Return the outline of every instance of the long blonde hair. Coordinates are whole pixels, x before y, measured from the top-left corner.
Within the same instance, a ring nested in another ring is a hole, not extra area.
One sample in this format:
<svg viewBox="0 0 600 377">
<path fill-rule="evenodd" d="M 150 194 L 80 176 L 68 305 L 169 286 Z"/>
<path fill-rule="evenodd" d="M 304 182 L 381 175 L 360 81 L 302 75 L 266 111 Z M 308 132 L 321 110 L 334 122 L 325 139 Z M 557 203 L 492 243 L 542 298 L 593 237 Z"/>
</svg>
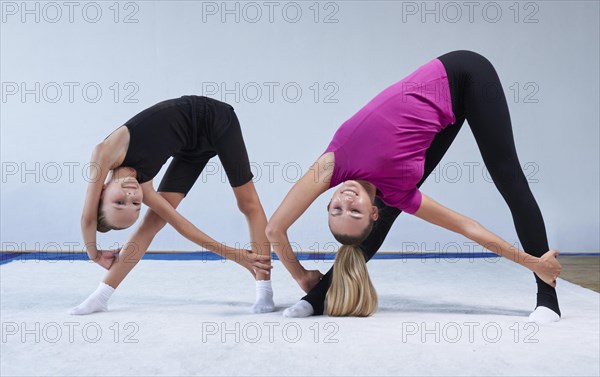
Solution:
<svg viewBox="0 0 600 377">
<path fill-rule="evenodd" d="M 332 277 L 332 283 L 326 296 L 327 304 L 326 310 L 328 315 L 333 316 L 357 316 L 364 317 L 372 315 L 376 311 L 378 301 L 376 291 L 369 276 L 365 259 L 361 250 L 355 243 L 351 245 L 342 245 L 337 253 L 334 265 Z"/>
</svg>

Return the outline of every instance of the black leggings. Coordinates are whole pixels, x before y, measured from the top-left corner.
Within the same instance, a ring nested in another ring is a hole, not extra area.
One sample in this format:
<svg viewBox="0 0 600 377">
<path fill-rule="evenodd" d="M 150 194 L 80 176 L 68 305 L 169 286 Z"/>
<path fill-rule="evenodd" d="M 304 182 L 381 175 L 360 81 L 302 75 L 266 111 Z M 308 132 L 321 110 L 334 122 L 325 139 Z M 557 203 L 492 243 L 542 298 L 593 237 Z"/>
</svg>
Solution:
<svg viewBox="0 0 600 377">
<path fill-rule="evenodd" d="M 488 60 L 479 54 L 468 51 L 454 51 L 439 57 L 447 72 L 456 122 L 438 133 L 426 153 L 424 174 L 417 187 L 421 186 L 440 161 L 453 141 L 466 118 L 473 133 L 485 164 L 498 190 L 510 208 L 517 234 L 525 252 L 536 257 L 540 257 L 549 250 L 543 218 L 535 199 L 532 194 L 517 157 L 508 107 L 500 81 L 494 68 Z M 387 206 L 377 197 L 375 203 L 379 208 L 379 218 L 371 234 L 360 246 L 368 262 L 380 247 L 401 210 Z M 303 299 L 311 304 L 316 315 L 323 314 L 325 297 L 331 281 L 332 267 L 323 278 Z M 535 276 L 538 288 L 537 299 L 537 306 L 546 306 L 561 315 L 555 289 Z"/>
</svg>

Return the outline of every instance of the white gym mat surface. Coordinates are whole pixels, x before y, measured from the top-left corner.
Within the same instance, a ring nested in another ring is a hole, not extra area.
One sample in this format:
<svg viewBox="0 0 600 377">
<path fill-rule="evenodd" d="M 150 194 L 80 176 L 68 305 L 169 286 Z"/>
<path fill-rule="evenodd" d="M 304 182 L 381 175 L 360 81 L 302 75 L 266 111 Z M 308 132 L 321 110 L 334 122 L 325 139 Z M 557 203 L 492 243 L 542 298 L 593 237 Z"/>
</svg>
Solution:
<svg viewBox="0 0 600 377">
<path fill-rule="evenodd" d="M 282 311 L 304 295 L 279 261 L 274 261 L 273 280 L 277 312 L 257 315 L 248 313 L 254 299 L 254 284 L 249 273 L 231 262 L 143 260 L 116 291 L 109 303 L 109 312 L 70 317 L 66 311 L 81 302 L 96 288 L 105 273 L 96 264 L 83 261 L 13 261 L 0 267 L 2 340 L 0 356 L 2 376 L 75 375 L 81 376 L 220 375 L 489 375 L 599 376 L 600 372 L 600 294 L 559 279 L 558 290 L 563 318 L 558 324 L 538 325 L 527 322 L 527 316 L 535 304 L 535 283 L 531 273 L 512 262 L 495 259 L 418 259 L 372 260 L 368 266 L 379 297 L 379 310 L 371 318 L 333 318 L 322 316 L 298 319 L 282 318 Z M 302 261 L 304 267 L 326 271 L 333 261 Z"/>
</svg>

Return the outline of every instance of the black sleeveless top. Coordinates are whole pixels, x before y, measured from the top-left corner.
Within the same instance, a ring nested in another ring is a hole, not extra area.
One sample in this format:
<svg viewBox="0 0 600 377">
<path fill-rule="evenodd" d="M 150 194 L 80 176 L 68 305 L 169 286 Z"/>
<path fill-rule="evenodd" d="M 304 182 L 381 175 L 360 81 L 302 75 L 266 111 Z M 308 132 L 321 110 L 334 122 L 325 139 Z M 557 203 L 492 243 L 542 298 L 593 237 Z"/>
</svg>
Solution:
<svg viewBox="0 0 600 377">
<path fill-rule="evenodd" d="M 199 96 L 184 96 L 179 98 L 163 101 L 139 113 L 125 123 L 130 133 L 130 140 L 127 152 L 122 165 L 136 169 L 138 182 L 143 183 L 154 178 L 168 159 L 173 156 L 196 152 L 196 148 L 203 144 L 199 139 L 205 137 L 209 140 L 216 140 L 224 130 L 220 130 L 213 123 L 213 108 L 216 103 L 223 104 L 219 101 Z"/>
</svg>

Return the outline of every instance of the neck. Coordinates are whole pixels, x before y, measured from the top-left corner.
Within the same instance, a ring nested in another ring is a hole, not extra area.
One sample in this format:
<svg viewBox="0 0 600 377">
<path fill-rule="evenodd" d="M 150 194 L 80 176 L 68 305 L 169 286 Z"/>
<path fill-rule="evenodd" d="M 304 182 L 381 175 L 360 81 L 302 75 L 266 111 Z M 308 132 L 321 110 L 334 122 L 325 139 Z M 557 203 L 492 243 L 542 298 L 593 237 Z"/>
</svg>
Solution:
<svg viewBox="0 0 600 377">
<path fill-rule="evenodd" d="M 377 189 L 376 188 L 372 183 L 365 181 L 361 180 L 357 180 L 357 182 L 363 186 L 369 195 L 370 198 L 372 203 L 373 203 L 375 198 Z"/>
</svg>

